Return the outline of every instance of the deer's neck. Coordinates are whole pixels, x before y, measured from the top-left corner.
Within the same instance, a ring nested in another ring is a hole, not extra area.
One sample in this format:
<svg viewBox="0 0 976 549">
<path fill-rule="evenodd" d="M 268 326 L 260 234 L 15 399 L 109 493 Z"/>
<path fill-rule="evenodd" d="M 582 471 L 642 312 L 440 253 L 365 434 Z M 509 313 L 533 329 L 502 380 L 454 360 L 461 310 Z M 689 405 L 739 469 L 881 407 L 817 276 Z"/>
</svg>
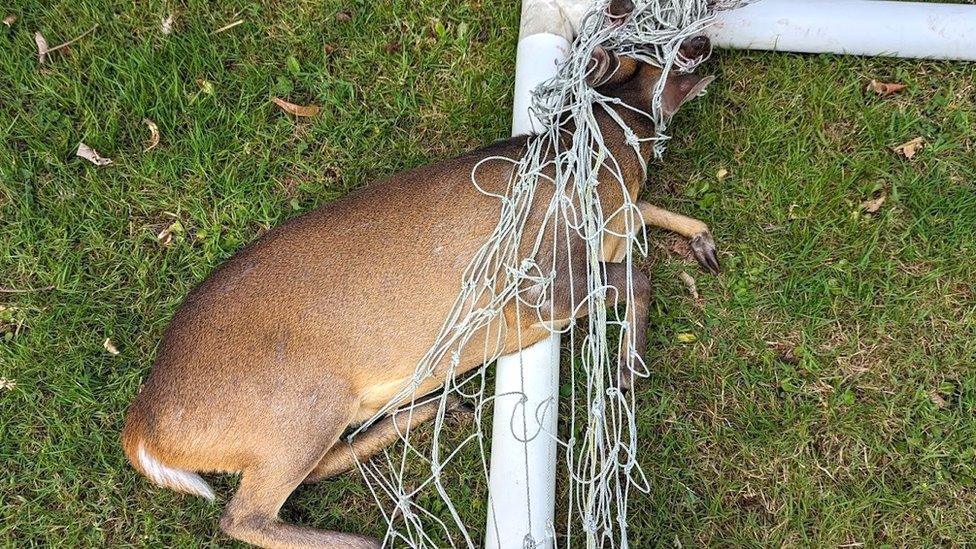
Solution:
<svg viewBox="0 0 976 549">
<path fill-rule="evenodd" d="M 654 142 L 649 140 L 656 134 L 654 123 L 645 115 L 621 106 L 613 106 L 614 111 L 627 127 L 622 127 L 615 118 L 599 107 L 596 116 L 606 146 L 614 158 L 622 176 L 623 182 L 631 201 L 636 201 L 646 178 L 646 167 L 653 155 Z M 634 138 L 640 144 L 634 147 Z M 618 184 L 609 186 L 620 186 L 616 181 L 606 181 Z M 605 174 L 601 177 L 606 177 L 610 174 Z"/>
</svg>

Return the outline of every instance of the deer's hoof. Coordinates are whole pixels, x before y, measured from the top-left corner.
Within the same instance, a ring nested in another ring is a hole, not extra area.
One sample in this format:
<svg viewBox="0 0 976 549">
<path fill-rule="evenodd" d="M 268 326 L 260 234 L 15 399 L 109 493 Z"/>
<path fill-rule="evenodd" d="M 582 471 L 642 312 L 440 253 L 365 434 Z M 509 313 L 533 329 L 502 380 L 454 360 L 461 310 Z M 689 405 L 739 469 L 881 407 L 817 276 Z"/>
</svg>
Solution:
<svg viewBox="0 0 976 549">
<path fill-rule="evenodd" d="M 690 246 L 694 256 L 700 265 L 707 271 L 713 274 L 718 274 L 721 270 L 718 259 L 717 250 L 712 236 L 708 231 L 704 231 L 691 238 L 690 242 Z"/>
</svg>

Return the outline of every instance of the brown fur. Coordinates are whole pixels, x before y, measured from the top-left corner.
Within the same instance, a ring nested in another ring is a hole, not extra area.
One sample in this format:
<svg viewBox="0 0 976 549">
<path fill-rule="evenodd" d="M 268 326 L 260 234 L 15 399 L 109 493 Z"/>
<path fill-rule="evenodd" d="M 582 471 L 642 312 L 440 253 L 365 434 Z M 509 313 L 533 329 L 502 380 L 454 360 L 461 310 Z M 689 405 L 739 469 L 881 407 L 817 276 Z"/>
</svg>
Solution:
<svg viewBox="0 0 976 549">
<path fill-rule="evenodd" d="M 167 329 L 146 383 L 130 407 L 122 435 L 125 452 L 136 469 L 153 478 L 145 457 L 172 470 L 243 472 L 241 484 L 221 519 L 221 527 L 232 537 L 264 547 L 376 547 L 377 541 L 360 536 L 302 528 L 281 523 L 277 518 L 282 503 L 300 482 L 326 477 L 354 465 L 347 444 L 338 440 L 344 430 L 369 418 L 403 386 L 433 341 L 457 294 L 462 271 L 493 230 L 499 214 L 498 201 L 477 191 L 470 182 L 471 169 L 487 156 L 519 157 L 527 137 L 517 137 L 453 159 L 401 173 L 283 224 L 237 253 L 188 295 Z M 602 90 L 646 110 L 658 69 L 623 58 Z M 630 199 L 637 198 L 644 176 L 633 150 L 623 144 L 623 133 L 605 115 L 600 118 L 606 138 L 623 168 Z M 548 335 L 532 315 L 522 314 L 521 341 L 509 334 L 500 351 L 511 353 Z M 368 430 L 355 454 L 362 460 L 396 437 L 392 420 Z M 634 272 L 636 303 L 628 304 L 628 318 L 641 328 L 647 320 L 647 276 Z M 501 192 L 509 180 L 511 163 L 496 161 L 481 165 L 478 181 Z M 495 335 L 502 326 L 494 326 L 474 340 L 462 355 L 461 372 L 481 364 L 485 337 Z M 666 106 L 679 106 L 689 89 L 680 77 L 667 88 Z M 624 198 L 614 183 L 600 196 L 608 211 L 616 210 Z M 555 310 L 569 314 L 568 283 L 557 281 Z M 620 110 L 639 136 L 654 132 L 646 120 Z M 608 282 L 621 288 L 626 275 L 623 265 L 608 264 Z M 437 377 L 421 388 L 421 393 L 434 390 L 444 381 Z M 611 255 L 620 256 L 619 242 L 607 242 Z M 631 335 L 643 350 L 643 328 Z M 432 415 L 430 408 L 417 411 L 418 422 Z"/>
</svg>

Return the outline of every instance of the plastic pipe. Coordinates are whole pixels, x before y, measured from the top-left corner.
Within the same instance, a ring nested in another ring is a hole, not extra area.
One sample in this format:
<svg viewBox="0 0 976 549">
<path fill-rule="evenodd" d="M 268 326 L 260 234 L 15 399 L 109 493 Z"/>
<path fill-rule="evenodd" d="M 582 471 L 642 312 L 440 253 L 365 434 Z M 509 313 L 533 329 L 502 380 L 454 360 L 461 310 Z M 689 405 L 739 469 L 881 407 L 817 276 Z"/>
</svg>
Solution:
<svg viewBox="0 0 976 549">
<path fill-rule="evenodd" d="M 716 47 L 814 53 L 825 53 L 958 60 L 976 60 L 976 5 L 868 0 L 759 0 L 744 7 L 719 13 L 716 22 L 707 32 Z"/>
<path fill-rule="evenodd" d="M 557 425 L 560 336 L 554 335 L 513 355 L 503 356 L 497 361 L 490 464 L 488 510 L 485 547 L 491 549 L 552 548 L 554 544 L 555 481 L 557 450 L 555 439 Z M 556 74 L 558 64 L 568 57 L 575 28 L 587 2 L 578 0 L 523 0 L 516 62 L 513 110 L 512 135 L 521 135 L 541 130 L 541 126 L 529 113 L 532 90 L 540 83 Z"/>
</svg>

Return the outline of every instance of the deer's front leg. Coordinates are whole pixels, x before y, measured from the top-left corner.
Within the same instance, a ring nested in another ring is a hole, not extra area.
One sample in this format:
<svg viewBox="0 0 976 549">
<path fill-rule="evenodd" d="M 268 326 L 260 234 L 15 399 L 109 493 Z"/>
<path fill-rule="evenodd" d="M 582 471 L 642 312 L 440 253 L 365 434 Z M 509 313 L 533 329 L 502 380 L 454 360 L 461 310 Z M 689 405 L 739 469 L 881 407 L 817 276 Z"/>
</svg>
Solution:
<svg viewBox="0 0 976 549">
<path fill-rule="evenodd" d="M 697 261 L 709 272 L 716 274 L 720 271 L 716 247 L 712 236 L 707 225 L 699 220 L 678 214 L 653 205 L 647 202 L 641 201 L 637 203 L 645 225 L 651 225 L 668 230 L 689 238 L 691 249 Z"/>
<path fill-rule="evenodd" d="M 651 289 L 649 278 L 635 266 L 621 263 L 603 262 L 602 267 L 605 278 L 607 303 L 614 306 L 625 305 L 626 326 L 622 332 L 619 350 L 617 381 L 619 389 L 626 390 L 631 388 L 634 377 L 644 370 L 643 362 L 647 347 L 647 329 Z M 589 299 L 587 273 L 581 248 L 573 261 L 576 268 L 570 270 L 564 265 L 557 275 L 552 290 L 551 299 L 544 302 L 540 311 L 553 317 L 555 325 L 562 325 L 565 319 L 584 316 L 588 309 L 580 304 Z M 639 372 L 633 369 L 634 364 L 639 364 Z M 628 295 L 628 282 L 632 293 Z"/>
</svg>

